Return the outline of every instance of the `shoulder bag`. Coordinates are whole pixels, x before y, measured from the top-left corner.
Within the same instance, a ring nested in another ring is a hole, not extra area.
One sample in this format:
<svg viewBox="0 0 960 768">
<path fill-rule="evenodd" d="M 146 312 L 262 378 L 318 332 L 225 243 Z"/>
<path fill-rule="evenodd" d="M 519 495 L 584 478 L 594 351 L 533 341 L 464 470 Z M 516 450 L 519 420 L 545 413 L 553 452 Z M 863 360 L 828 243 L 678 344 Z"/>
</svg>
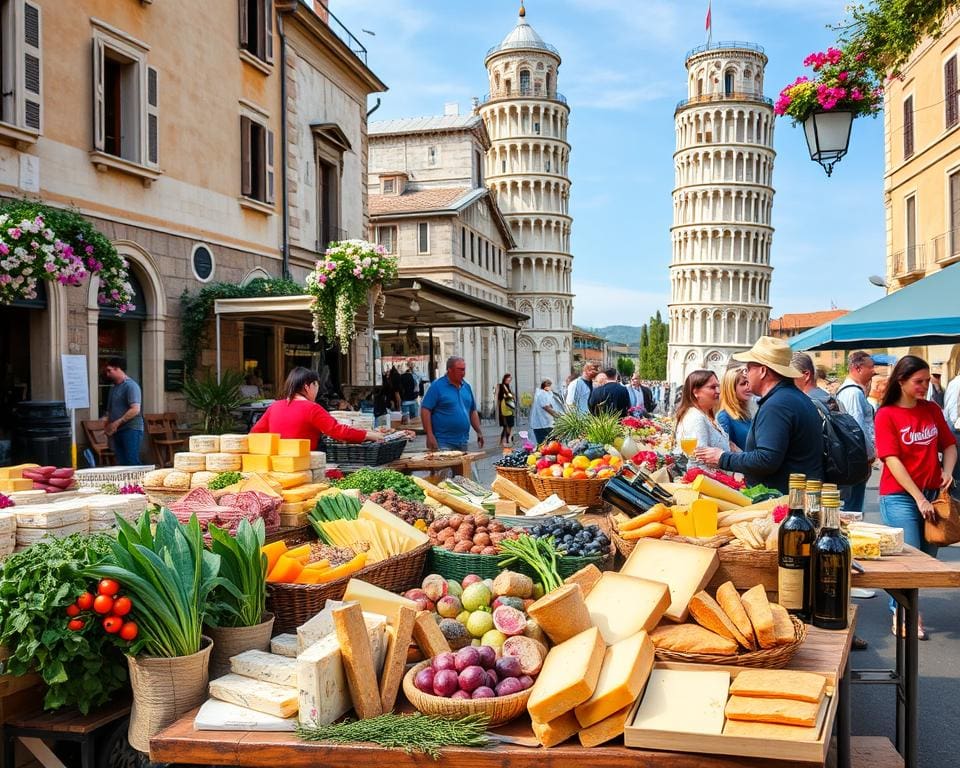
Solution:
<svg viewBox="0 0 960 768">
<path fill-rule="evenodd" d="M 939 497 L 932 502 L 936 516 L 936 521 L 924 520 L 924 538 L 929 543 L 941 546 L 947 546 L 960 542 L 960 503 L 953 499 L 947 491 L 941 491 Z"/>
</svg>

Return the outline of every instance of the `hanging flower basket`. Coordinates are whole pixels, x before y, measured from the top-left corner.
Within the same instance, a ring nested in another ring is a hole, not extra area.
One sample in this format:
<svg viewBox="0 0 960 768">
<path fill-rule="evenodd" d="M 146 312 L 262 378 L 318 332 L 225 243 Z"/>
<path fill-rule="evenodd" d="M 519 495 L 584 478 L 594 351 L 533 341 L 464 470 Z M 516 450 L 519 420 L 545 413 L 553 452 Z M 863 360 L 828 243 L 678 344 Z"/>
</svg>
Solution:
<svg viewBox="0 0 960 768">
<path fill-rule="evenodd" d="M 110 240 L 95 229 L 91 223 L 74 211 L 58 209 L 28 200 L 16 200 L 0 205 L 0 305 L 7 305 L 17 300 L 36 298 L 39 280 L 73 286 L 80 285 L 83 280 L 93 275 L 99 276 L 100 282 L 98 301 L 101 305 L 115 307 L 120 315 L 132 309 L 133 289 L 129 282 L 127 261 L 119 255 Z"/>
<path fill-rule="evenodd" d="M 382 317 L 385 299 L 382 290 L 382 284 L 397 278 L 397 258 L 388 254 L 383 246 L 360 240 L 332 242 L 306 280 L 307 291 L 312 298 L 313 330 L 317 341 L 321 335 L 338 341 L 343 354 L 347 353 L 351 340 L 356 337 L 355 316 L 360 307 L 372 301 Z"/>
</svg>

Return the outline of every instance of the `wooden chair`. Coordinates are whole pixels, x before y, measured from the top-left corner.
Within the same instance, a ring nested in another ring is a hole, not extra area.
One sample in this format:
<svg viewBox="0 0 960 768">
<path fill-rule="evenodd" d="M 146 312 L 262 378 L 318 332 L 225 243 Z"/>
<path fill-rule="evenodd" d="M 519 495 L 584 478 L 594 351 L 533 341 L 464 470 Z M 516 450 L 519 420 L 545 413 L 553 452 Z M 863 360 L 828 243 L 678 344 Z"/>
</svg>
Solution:
<svg viewBox="0 0 960 768">
<path fill-rule="evenodd" d="M 172 439 L 177 439 L 186 440 L 196 431 L 189 427 L 181 428 L 178 422 L 178 415 L 174 412 L 165 412 L 163 415 L 169 426 L 169 429 Z"/>
<path fill-rule="evenodd" d="M 98 466 L 105 466 L 114 464 L 114 453 L 109 447 L 109 441 L 104 430 L 104 424 L 102 420 L 86 420 L 81 422 L 82 428 L 92 451 L 94 452 Z"/>
<path fill-rule="evenodd" d="M 184 447 L 188 441 L 174 437 L 170 421 L 167 418 L 167 414 L 144 414 L 145 432 L 150 436 L 156 465 L 161 468 L 172 466 L 173 462 L 173 454 Z"/>
</svg>

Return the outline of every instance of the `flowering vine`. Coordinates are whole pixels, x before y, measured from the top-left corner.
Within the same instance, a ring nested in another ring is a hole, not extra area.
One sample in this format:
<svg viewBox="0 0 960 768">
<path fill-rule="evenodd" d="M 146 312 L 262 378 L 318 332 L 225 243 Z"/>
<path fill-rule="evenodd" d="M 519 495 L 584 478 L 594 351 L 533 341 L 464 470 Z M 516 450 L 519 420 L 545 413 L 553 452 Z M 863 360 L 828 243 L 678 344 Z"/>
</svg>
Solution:
<svg viewBox="0 0 960 768">
<path fill-rule="evenodd" d="M 876 115 L 882 107 L 882 88 L 876 76 L 865 64 L 866 54 L 861 51 L 857 52 L 830 47 L 824 52 L 810 53 L 802 63 L 813 70 L 815 77 L 801 76 L 782 90 L 774 108 L 777 115 L 791 117 L 795 124 L 804 122 L 812 113 L 819 111 L 850 111 L 856 116 Z"/>
</svg>

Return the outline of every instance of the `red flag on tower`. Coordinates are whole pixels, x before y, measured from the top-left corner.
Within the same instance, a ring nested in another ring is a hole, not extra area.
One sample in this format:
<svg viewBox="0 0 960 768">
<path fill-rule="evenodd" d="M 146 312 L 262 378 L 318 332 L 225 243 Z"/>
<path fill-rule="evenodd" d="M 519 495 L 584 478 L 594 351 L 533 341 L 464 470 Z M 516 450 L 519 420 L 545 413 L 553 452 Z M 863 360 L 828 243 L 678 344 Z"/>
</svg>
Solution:
<svg viewBox="0 0 960 768">
<path fill-rule="evenodd" d="M 712 37 L 712 11 L 711 6 L 712 0 L 708 0 L 708 6 L 705 21 L 705 29 L 707 33 L 708 41 L 708 45 Z"/>
</svg>

